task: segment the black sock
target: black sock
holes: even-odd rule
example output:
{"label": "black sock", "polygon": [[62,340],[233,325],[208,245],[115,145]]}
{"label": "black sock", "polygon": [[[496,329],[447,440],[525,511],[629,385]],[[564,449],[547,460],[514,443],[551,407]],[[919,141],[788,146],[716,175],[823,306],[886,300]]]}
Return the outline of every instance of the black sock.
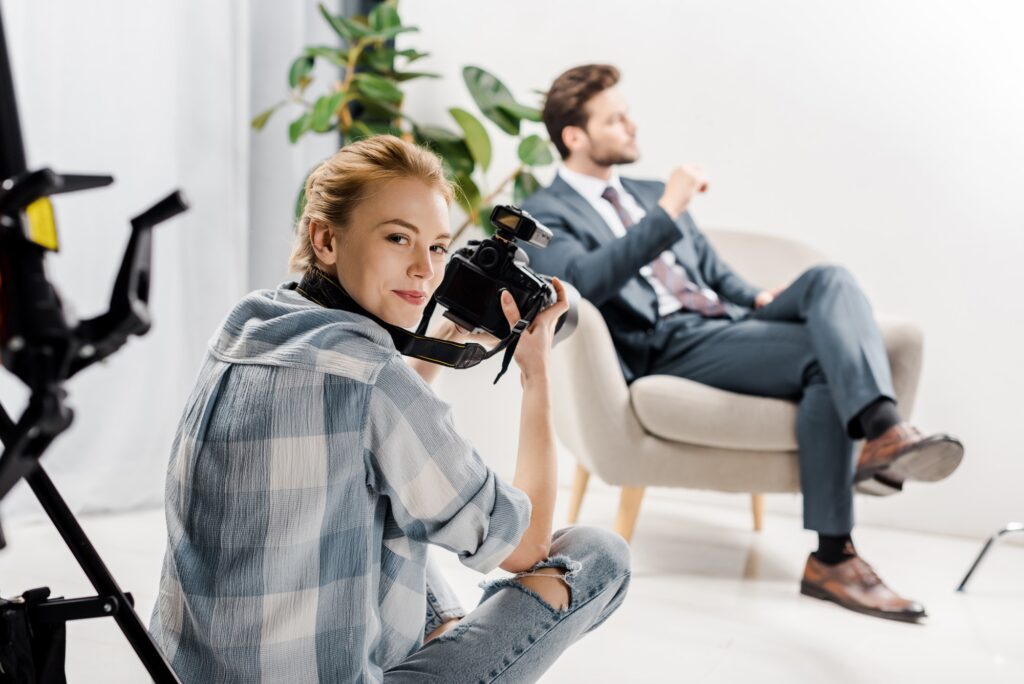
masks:
{"label": "black sock", "polygon": [[865,439],[870,440],[880,436],[890,428],[903,421],[893,401],[883,397],[872,403],[857,416],[857,420]]}
{"label": "black sock", "polygon": [[827,565],[835,565],[848,559],[855,555],[853,548],[852,540],[850,535],[832,536],[819,533],[819,545],[818,550],[814,552],[814,556],[821,562]]}

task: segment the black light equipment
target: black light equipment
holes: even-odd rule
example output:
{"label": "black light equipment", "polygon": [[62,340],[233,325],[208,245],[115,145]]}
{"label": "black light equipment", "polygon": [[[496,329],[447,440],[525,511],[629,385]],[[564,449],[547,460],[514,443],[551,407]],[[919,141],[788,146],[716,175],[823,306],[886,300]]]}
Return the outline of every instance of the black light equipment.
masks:
{"label": "black light equipment", "polygon": [[179,682],[134,609],[131,595],[121,590],[39,462],[50,443],[70,426],[73,416],[64,387],[65,380],[118,350],[131,335],[142,335],[150,329],[149,302],[152,227],[188,209],[180,193],[176,191],[131,220],[131,234],[112,292],[109,311],[92,319],[76,321],[65,311],[59,294],[47,278],[44,263],[47,252],[59,249],[50,195],[102,187],[114,182],[111,176],[59,174],[47,169],[28,171],[25,156],[6,41],[0,15],[0,353],[4,367],[26,384],[31,394],[24,412],[15,421],[0,405],[0,499],[24,477],[99,595],[74,599],[49,599],[49,588],[33,589],[12,600],[0,600],[0,682],[64,682],[65,621],[104,616],[113,617],[155,682]]}

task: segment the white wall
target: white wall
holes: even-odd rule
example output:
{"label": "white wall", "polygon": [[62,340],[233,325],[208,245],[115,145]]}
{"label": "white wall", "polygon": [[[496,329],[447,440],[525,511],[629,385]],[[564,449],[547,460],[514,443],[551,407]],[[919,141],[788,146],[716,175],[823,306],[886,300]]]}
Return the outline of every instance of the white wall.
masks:
{"label": "white wall", "polygon": [[[47,259],[50,276],[58,285],[68,309],[87,319],[105,310],[129,233],[128,219],[179,186],[191,202],[191,211],[155,229],[151,292],[152,330],[101,364],[86,370],[67,385],[77,420],[49,449],[43,463],[74,509],[117,509],[162,503],[164,473],[176,424],[197,372],[208,339],[232,303],[245,291],[247,272],[247,160],[248,80],[246,3],[241,0],[223,3],[106,1],[94,3],[6,0],[2,6],[30,168],[49,166],[58,171],[111,173],[117,181],[112,187],[54,198],[62,252]],[[11,374],[1,372],[0,399],[15,416],[21,413],[27,392]],[[39,514],[39,508],[25,485],[20,485],[4,503],[5,515]]]}
{"label": "white wall", "polygon": [[[291,104],[276,112],[262,131],[247,133],[251,157],[249,180],[252,191],[250,199],[249,289],[273,288],[287,279],[287,260],[291,250],[294,222],[294,203],[300,185],[311,168],[338,149],[339,141],[336,135],[307,134],[296,146],[288,143],[288,126],[303,110],[299,105]],[[255,0],[251,13],[251,74],[250,117],[263,111],[286,96],[288,68],[306,45],[331,45],[338,39],[322,18],[315,2],[284,3],[273,0]],[[323,87],[337,78],[337,71],[320,60],[313,75],[314,81],[309,92],[322,92]],[[328,7],[338,7],[343,3],[327,2]]]}
{"label": "white wall", "polygon": [[[1016,391],[1024,377],[1016,352],[1024,327],[1017,298],[1024,289],[1024,195],[1015,188],[1023,175],[1024,48],[1016,38],[1024,11],[1013,2],[722,3],[474,2],[402,0],[403,16],[422,30],[401,40],[434,54],[420,65],[444,74],[444,80],[413,82],[408,107],[425,121],[445,124],[449,105],[473,107],[459,75],[464,64],[477,63],[497,73],[526,101],[567,66],[602,60],[621,66],[646,155],[631,173],[662,178],[677,162],[702,161],[712,173],[712,190],[694,209],[702,223],[782,234],[807,241],[854,269],[877,308],[915,319],[927,333],[926,364],[916,419],[924,428],[954,431],[968,444],[968,461],[951,480],[883,501],[860,501],[861,519],[901,527],[979,535],[1023,514],[1024,468],[1016,442]],[[154,331],[70,385],[79,420],[46,457],[53,473],[77,507],[104,508],[158,501],[171,436],[209,335],[232,302],[247,288],[273,285],[283,279],[295,185],[309,164],[331,152],[334,141],[321,135],[294,149],[286,143],[287,117],[276,117],[263,135],[249,134],[247,120],[282,92],[288,63],[302,44],[329,40],[311,1],[286,9],[270,1],[217,3],[4,1],[3,7],[31,165],[116,174],[117,186],[56,200],[64,251],[50,261],[52,274],[82,317],[103,309],[127,233],[126,218],[178,184],[186,189],[194,210],[157,231],[153,291]],[[491,389],[495,363],[443,378],[438,387],[456,405],[457,417],[488,459],[509,473],[515,448],[518,400],[514,376]],[[24,397],[13,378],[0,380],[0,399],[16,410]],[[498,145],[494,178],[511,167],[514,151]],[[4,502],[8,513],[34,508],[24,491]],[[797,500],[772,496],[768,505],[796,512]],[[562,479],[571,476],[572,455],[564,454]]]}
{"label": "white wall", "polygon": [[[522,0],[510,6],[464,1],[404,0],[403,17],[422,29],[402,43],[434,54],[423,66],[444,74],[442,82],[423,82],[410,91],[410,109],[426,120],[445,123],[447,106],[472,104],[461,82],[461,66],[472,63],[492,70],[525,101],[567,67],[598,60],[620,66],[645,155],[628,173],[663,179],[674,164],[702,161],[711,173],[711,191],[693,206],[700,223],[783,235],[809,242],[854,271],[876,308],[912,319],[926,330],[926,358],[915,421],[927,430],[945,430],[960,436],[968,446],[965,464],[951,479],[933,486],[909,486],[905,495],[884,500],[857,500],[860,521],[913,529],[981,536],[1024,513],[1024,460],[1018,437],[1024,370],[1019,351],[1024,335],[1024,195],[1018,187],[1024,178],[1024,43],[1019,38],[1024,9],[1015,2],[818,2],[638,3]],[[507,471],[515,448],[517,393],[514,377],[492,390],[482,390],[490,370],[447,376],[440,385],[481,450]],[[769,507],[798,512],[795,496],[769,497]],[[508,145],[497,153],[495,178],[513,162]],[[572,457],[564,457],[561,479],[571,478]],[[741,497],[686,495],[745,504]]]}

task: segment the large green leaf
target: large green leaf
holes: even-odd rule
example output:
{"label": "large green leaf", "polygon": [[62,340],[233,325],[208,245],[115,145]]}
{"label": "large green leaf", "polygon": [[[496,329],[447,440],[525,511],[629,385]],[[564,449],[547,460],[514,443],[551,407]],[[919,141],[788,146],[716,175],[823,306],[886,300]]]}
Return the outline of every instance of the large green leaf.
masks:
{"label": "large green leaf", "polygon": [[312,70],[314,63],[314,58],[308,55],[304,55],[295,59],[292,63],[289,70],[288,81],[290,87],[295,88],[304,87],[310,80],[309,76]]}
{"label": "large green leaf", "polygon": [[395,52],[397,55],[406,58],[408,63],[430,56],[430,53],[420,52],[415,49],[406,49]]}
{"label": "large green leaf", "polygon": [[429,126],[417,126],[414,130],[416,141],[420,144],[431,148],[441,157],[447,176],[452,179],[459,175],[470,176],[474,171],[475,163],[471,153],[463,140],[449,133],[441,139],[430,136],[445,129]]}
{"label": "large green leaf", "polygon": [[426,125],[416,127],[416,133],[432,142],[458,143],[462,142],[462,138],[457,134],[439,126]]}
{"label": "large green leaf", "polygon": [[347,21],[342,17],[337,17],[331,14],[323,4],[319,4],[319,11],[334,31],[347,43],[353,43],[358,36],[358,34],[352,31]]}
{"label": "large green leaf", "polygon": [[516,103],[510,91],[494,76],[481,68],[474,66],[468,66],[463,69],[464,80],[471,95],[483,114],[507,133],[514,135],[519,135],[519,120],[498,107],[499,104]]}
{"label": "large green leaf", "polygon": [[383,134],[399,135],[402,133],[396,129],[388,121],[356,120],[349,129],[349,140],[353,141],[372,136]]}
{"label": "large green leaf", "polygon": [[305,54],[312,57],[317,57],[325,59],[338,66],[347,66],[347,52],[343,50],[327,46],[310,46],[305,49]]}
{"label": "large green leaf", "polygon": [[291,123],[288,130],[289,138],[290,142],[294,144],[298,141],[301,136],[311,128],[312,118],[312,113],[307,111]]}
{"label": "large green leaf", "polygon": [[352,123],[348,130],[350,141],[354,141],[374,135],[372,130],[365,121],[357,120]]}
{"label": "large green leaf", "polygon": [[373,119],[388,118],[404,118],[409,120],[398,107],[386,102],[380,101],[361,93],[357,93],[352,98],[361,105],[361,111],[357,114],[361,118],[369,118]]}
{"label": "large green leaf", "polygon": [[356,74],[353,80],[359,90],[368,96],[373,99],[392,103],[396,103],[401,101],[403,97],[401,90],[386,78],[374,74],[366,73]]}
{"label": "large green leaf", "polygon": [[296,221],[301,217],[307,202],[307,198],[305,190],[306,180],[309,178],[307,173],[307,177],[303,179],[299,189],[294,206],[294,214]]}
{"label": "large green leaf", "polygon": [[476,162],[484,171],[488,170],[492,155],[492,148],[489,136],[481,122],[469,112],[460,108],[454,107],[449,109],[449,112],[463,131],[466,144]]}
{"label": "large green leaf", "polygon": [[390,40],[402,33],[415,32],[419,31],[418,27],[406,26],[395,26],[374,32],[370,37],[378,40],[385,41]]}
{"label": "large green leaf", "polygon": [[433,72],[395,72],[389,75],[393,79],[398,82],[403,82],[418,78],[441,78],[440,74]]}
{"label": "large green leaf", "polygon": [[258,131],[263,129],[271,116],[275,111],[286,103],[283,101],[277,103],[271,107],[254,117],[251,121],[251,126],[253,129]]}
{"label": "large green leaf", "polygon": [[524,170],[517,174],[514,180],[513,191],[513,203],[518,206],[522,206],[523,202],[540,188],[540,183],[536,177],[528,171]]}
{"label": "large green leaf", "polygon": [[368,16],[369,25],[375,32],[401,25],[401,21],[396,7],[389,3],[379,3],[373,7]]}
{"label": "large green leaf", "polygon": [[513,117],[519,119],[523,119],[536,122],[542,121],[542,114],[541,110],[521,104],[517,102],[501,103],[497,105],[499,109]]}
{"label": "large green leaf", "polygon": [[337,91],[330,96],[329,107],[332,116],[339,116],[339,109],[347,102],[348,94],[344,91]]}
{"label": "large green leaf", "polygon": [[455,199],[467,214],[471,214],[479,209],[481,198],[480,192],[476,184],[469,175],[461,174],[457,174],[453,180],[457,186]]}
{"label": "large green leaf", "polygon": [[365,50],[361,53],[359,63],[368,66],[377,72],[384,74],[389,74],[394,71],[394,59],[397,52],[391,48],[381,47],[383,48],[369,49]]}
{"label": "large green leaf", "polygon": [[328,94],[320,97],[315,101],[310,125],[313,130],[317,132],[325,132],[331,128],[331,119],[335,111],[336,107],[332,108],[332,103],[335,99],[334,94]]}
{"label": "large green leaf", "polygon": [[371,37],[373,32],[367,23],[365,17],[358,15],[351,17],[347,17],[339,15],[337,19],[357,40],[361,38]]}
{"label": "large green leaf", "polygon": [[380,73],[385,74],[396,80],[407,80],[412,77],[427,76],[427,72],[411,72],[395,73],[395,58],[400,57],[406,58],[405,66],[411,64],[414,60],[427,56],[428,53],[421,53],[413,49],[399,51],[384,44],[375,43],[360,53],[359,65],[365,65]]}
{"label": "large green leaf", "polygon": [[537,135],[530,135],[521,142],[518,149],[518,155],[520,160],[527,166],[541,166],[552,163],[553,159],[550,149],[550,145],[548,141]]}

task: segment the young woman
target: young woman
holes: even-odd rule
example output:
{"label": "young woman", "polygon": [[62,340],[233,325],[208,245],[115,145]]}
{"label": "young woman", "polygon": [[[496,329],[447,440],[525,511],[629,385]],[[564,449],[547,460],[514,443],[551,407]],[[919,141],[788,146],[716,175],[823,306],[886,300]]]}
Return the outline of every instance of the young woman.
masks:
{"label": "young woman", "polygon": [[[377,136],[345,147],[313,172],[306,184],[307,201],[290,263],[302,282],[252,293],[238,303],[215,335],[174,441],[167,481],[168,546],[152,629],[178,674],[187,682],[406,682],[532,682],[576,639],[602,622],[622,602],[629,580],[629,549],[615,534],[582,526],[551,532],[557,472],[548,373],[553,326],[567,306],[561,284],[556,282],[559,301],[540,315],[522,337],[515,354],[524,391],[516,472],[511,486],[496,476],[454,428],[448,407],[428,387],[439,366],[403,360],[383,327],[352,310],[352,302],[381,320],[401,327],[415,326],[444,273],[452,192],[436,156],[393,136]],[[515,575],[486,585],[480,604],[467,615],[427,558],[429,543],[457,553],[464,564],[485,574],[499,565]],[[432,334],[461,342],[467,337],[447,320]],[[501,303],[510,323],[519,320],[514,300],[505,292]]]}

